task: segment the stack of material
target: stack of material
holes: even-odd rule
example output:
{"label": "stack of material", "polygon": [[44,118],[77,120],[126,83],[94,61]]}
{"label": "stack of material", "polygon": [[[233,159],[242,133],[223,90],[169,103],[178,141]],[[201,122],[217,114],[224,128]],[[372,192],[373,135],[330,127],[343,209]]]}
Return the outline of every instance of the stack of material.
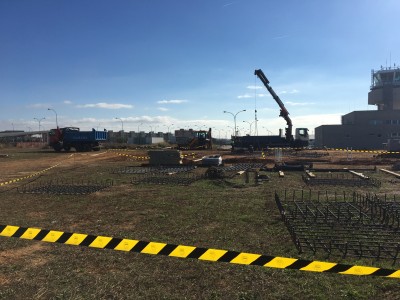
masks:
{"label": "stack of material", "polygon": [[181,159],[181,155],[180,151],[176,150],[152,150],[148,151],[148,153],[149,158],[150,156],[149,164],[152,165],[178,165],[182,163]]}

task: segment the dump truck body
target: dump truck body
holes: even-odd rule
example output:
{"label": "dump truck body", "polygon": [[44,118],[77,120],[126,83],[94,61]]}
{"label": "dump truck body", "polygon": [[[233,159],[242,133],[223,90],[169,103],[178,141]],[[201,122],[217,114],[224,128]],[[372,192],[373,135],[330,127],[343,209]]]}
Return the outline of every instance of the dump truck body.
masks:
{"label": "dump truck body", "polygon": [[49,134],[49,145],[54,148],[55,151],[60,151],[64,149],[67,152],[74,148],[79,152],[86,151],[95,151],[100,149],[100,142],[107,140],[108,135],[107,131],[97,131],[93,129],[92,131],[81,131],[76,127],[68,127],[62,128],[52,129]]}

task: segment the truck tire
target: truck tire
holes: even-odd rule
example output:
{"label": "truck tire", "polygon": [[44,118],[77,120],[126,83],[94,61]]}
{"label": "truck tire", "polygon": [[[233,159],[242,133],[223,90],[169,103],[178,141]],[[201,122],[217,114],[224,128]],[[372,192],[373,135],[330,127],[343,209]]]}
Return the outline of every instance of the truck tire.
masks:
{"label": "truck tire", "polygon": [[53,145],[53,149],[57,152],[60,152],[62,149],[63,148],[61,143],[57,143]]}
{"label": "truck tire", "polygon": [[63,147],[65,151],[65,152],[69,152],[71,150],[71,146],[69,145],[64,145],[64,147]]}
{"label": "truck tire", "polygon": [[77,152],[83,152],[84,150],[84,146],[80,144],[76,145],[75,144],[75,148]]}

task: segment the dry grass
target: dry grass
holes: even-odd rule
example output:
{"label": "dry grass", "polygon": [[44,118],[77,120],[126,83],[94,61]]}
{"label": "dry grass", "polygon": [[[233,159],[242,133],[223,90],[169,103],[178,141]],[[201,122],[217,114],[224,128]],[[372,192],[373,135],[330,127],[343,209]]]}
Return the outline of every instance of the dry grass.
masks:
{"label": "dry grass", "polygon": [[[114,186],[106,190],[85,196],[19,194],[13,188],[29,180],[0,188],[0,223],[5,224],[162,242],[292,257],[313,258],[309,255],[299,256],[281,220],[273,198],[274,190],[307,188],[301,180],[301,172],[292,172],[281,178],[272,172],[270,181],[262,185],[245,184],[243,176],[225,181],[201,180],[188,187],[176,186],[132,185],[130,181],[132,175],[112,174],[108,171],[119,166],[138,165],[142,163],[110,153],[93,153],[77,154],[70,158],[68,154],[48,152],[44,150],[6,149],[10,156],[0,160],[2,170],[1,177],[13,178],[48,167],[62,160],[62,165],[43,174],[39,180],[54,178],[85,178],[114,179]],[[400,286],[398,279],[347,276],[334,274],[323,274],[206,262],[188,259],[182,259],[44,243],[1,237],[0,242],[0,299],[32,299],[135,299],[139,298],[196,299],[366,299],[379,297],[386,299],[397,299]],[[327,166],[332,159],[338,167],[360,164],[372,166],[382,162],[365,153],[348,162],[343,153],[333,154],[322,165]],[[379,173],[370,174],[383,182],[382,187],[366,189],[372,192],[398,194],[398,183],[391,183],[386,175]],[[331,258],[328,260],[354,264],[372,264],[378,267],[394,267],[388,262]],[[386,167],[393,162],[387,161],[381,165]],[[331,191],[344,189],[328,187]]]}

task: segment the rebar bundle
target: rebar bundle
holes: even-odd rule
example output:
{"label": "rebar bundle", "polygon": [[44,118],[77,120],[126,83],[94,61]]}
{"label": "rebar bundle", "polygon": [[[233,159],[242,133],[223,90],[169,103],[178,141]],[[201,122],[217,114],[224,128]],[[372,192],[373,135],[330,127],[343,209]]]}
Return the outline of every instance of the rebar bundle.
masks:
{"label": "rebar bundle", "polygon": [[314,254],[319,250],[331,255],[335,255],[381,259],[392,259],[394,264],[398,258],[400,250],[400,203],[394,199],[390,201],[385,197],[368,194],[364,196],[356,193],[341,195],[337,194],[331,195],[318,193],[317,197],[312,197],[311,192],[305,194],[302,190],[301,194],[293,193],[292,198],[285,193],[282,200],[276,192],[275,200],[283,220],[299,253],[310,249]]}

